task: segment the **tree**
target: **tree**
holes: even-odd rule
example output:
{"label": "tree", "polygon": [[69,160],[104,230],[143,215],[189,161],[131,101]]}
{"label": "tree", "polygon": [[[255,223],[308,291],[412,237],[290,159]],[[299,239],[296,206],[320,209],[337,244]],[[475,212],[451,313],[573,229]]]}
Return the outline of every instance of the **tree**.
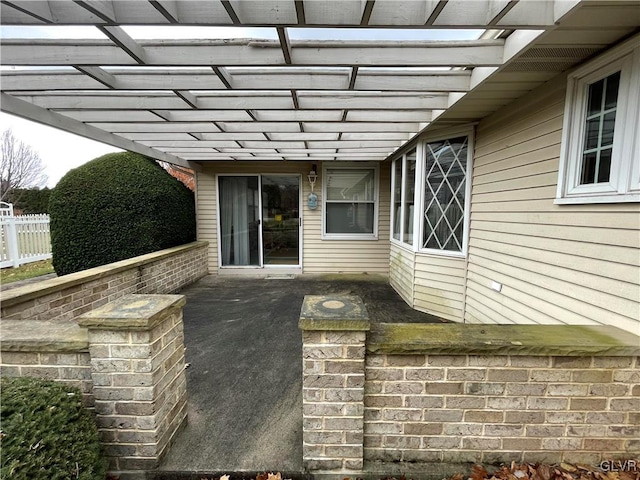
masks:
{"label": "tree", "polygon": [[44,173],[45,168],[39,155],[32,147],[26,144],[15,137],[11,129],[4,130],[0,137],[0,147],[1,151],[0,164],[0,201],[4,201],[7,196],[12,190],[22,188],[39,187],[46,183],[47,177]]}

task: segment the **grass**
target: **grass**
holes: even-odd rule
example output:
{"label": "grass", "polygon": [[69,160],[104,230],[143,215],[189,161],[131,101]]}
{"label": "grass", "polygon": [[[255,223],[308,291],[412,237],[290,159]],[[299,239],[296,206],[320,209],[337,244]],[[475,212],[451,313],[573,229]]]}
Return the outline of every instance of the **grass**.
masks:
{"label": "grass", "polygon": [[39,261],[22,265],[17,268],[5,268],[0,271],[0,283],[5,284],[36,277],[54,272],[51,259],[47,260]]}

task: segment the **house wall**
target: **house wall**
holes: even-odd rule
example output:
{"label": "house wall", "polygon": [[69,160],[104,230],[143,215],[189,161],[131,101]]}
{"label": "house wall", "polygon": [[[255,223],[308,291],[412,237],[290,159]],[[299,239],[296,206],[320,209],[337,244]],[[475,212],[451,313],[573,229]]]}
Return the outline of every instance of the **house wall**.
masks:
{"label": "house wall", "polygon": [[391,243],[391,250],[389,280],[391,285],[404,300],[414,308],[448,320],[461,321],[464,297],[465,269],[465,258],[448,257],[418,253]]}
{"label": "house wall", "polygon": [[[566,91],[566,75],[560,76],[483,120],[476,128],[473,167],[468,259],[424,254],[403,249],[396,244],[391,244],[390,283],[412,307],[446,319],[471,323],[565,324],[612,325],[636,334],[640,331],[640,205],[633,203],[570,205],[555,205]],[[503,284],[499,293],[491,288],[492,282]]]}
{"label": "house wall", "polygon": [[417,253],[415,260],[414,308],[453,321],[460,321],[463,316],[464,285],[465,279],[465,258],[460,258],[421,254]]}
{"label": "house wall", "polygon": [[[557,184],[566,83],[566,76],[561,76],[481,122],[477,129],[474,159],[468,275],[466,298],[466,321],[471,323],[570,324],[612,325],[637,334],[640,330],[640,206],[636,203],[573,205],[554,205]],[[501,293],[490,289],[492,280],[503,284]]]}
{"label": "house wall", "polygon": [[399,247],[396,243],[391,243],[389,280],[391,285],[396,291],[409,305],[413,306],[414,293],[415,257],[415,253],[409,250]]}
{"label": "house wall", "polygon": [[239,162],[235,163],[219,162],[203,163],[203,169],[197,173],[197,205],[198,239],[209,241],[208,262],[209,273],[218,273],[219,264],[218,253],[217,185],[216,178],[217,174],[302,174],[302,186],[303,250],[302,255],[303,273],[359,273],[363,272],[385,274],[389,274],[389,234],[390,190],[390,166],[386,163],[380,164],[379,179],[379,201],[378,240],[322,240],[322,163],[316,162],[319,177],[314,189],[318,197],[318,207],[314,212],[306,207],[306,199],[311,190],[307,178],[312,162]]}

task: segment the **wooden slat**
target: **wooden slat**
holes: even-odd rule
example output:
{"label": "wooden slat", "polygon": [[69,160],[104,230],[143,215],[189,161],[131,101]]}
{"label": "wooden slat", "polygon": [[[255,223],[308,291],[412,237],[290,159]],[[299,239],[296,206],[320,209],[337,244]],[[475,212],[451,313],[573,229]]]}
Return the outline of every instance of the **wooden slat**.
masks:
{"label": "wooden slat", "polygon": [[[106,26],[101,28],[120,48],[115,47],[108,42],[96,40],[87,41],[67,40],[4,40],[0,49],[5,65],[126,65],[139,63],[149,65],[202,66],[287,65],[278,42],[268,41],[168,41],[161,44],[150,42],[135,42],[119,27]],[[490,40],[470,42],[396,42],[392,41],[371,43],[298,41],[291,44],[291,60],[294,65],[311,66],[493,66],[502,64],[503,42]]]}

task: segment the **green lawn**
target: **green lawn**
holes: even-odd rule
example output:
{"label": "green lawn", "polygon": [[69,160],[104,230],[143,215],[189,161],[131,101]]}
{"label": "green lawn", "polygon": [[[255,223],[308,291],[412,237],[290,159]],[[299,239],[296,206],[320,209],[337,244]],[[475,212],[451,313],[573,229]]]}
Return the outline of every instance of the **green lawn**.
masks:
{"label": "green lawn", "polygon": [[17,268],[5,268],[0,270],[0,283],[4,284],[36,277],[54,272],[51,259],[25,264]]}

